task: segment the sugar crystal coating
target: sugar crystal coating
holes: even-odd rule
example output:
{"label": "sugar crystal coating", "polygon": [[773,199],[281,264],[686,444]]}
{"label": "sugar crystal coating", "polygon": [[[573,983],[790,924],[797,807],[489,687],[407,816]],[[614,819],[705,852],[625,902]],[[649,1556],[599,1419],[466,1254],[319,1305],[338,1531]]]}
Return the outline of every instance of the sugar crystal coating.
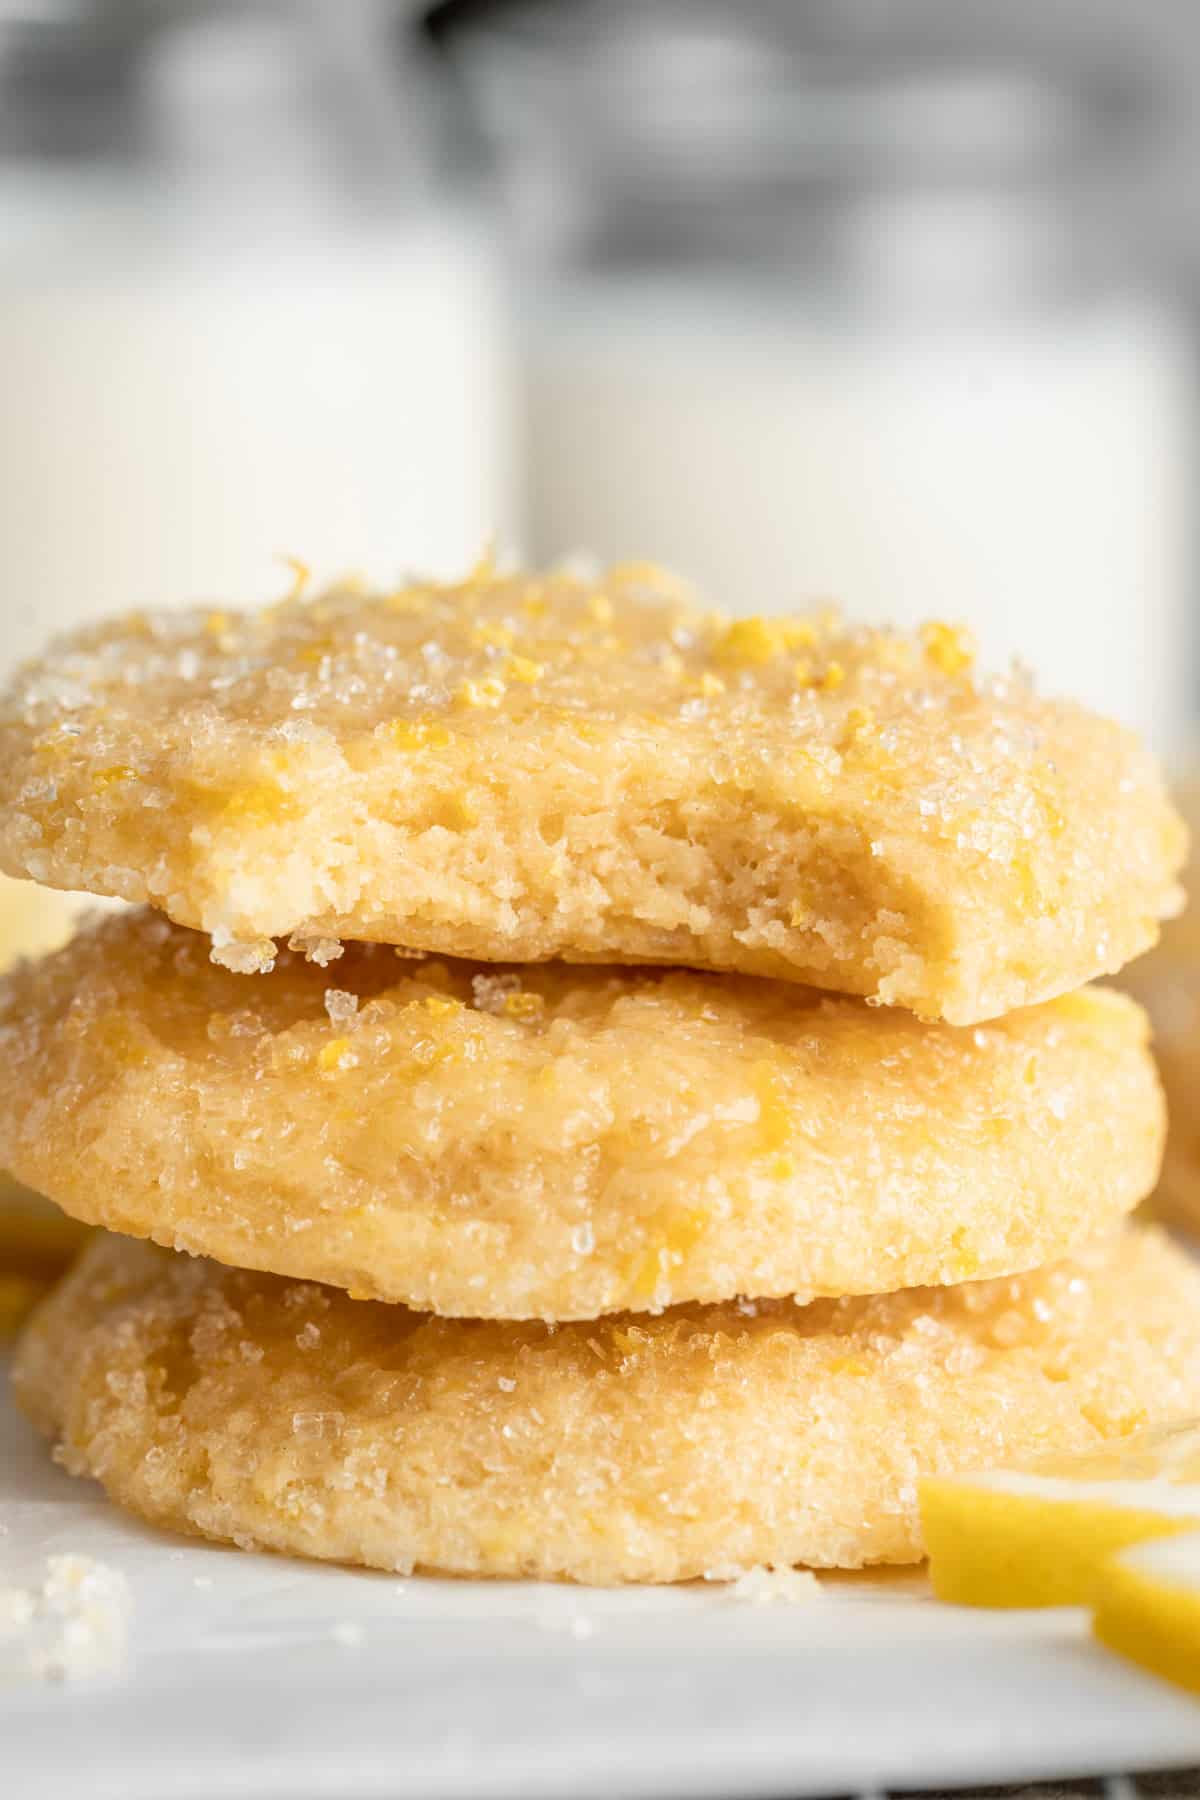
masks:
{"label": "sugar crystal coating", "polygon": [[[113,1499],[161,1525],[239,1544],[402,1571],[419,1568],[471,1575],[566,1577],[592,1583],[736,1576],[759,1565],[856,1566],[921,1558],[916,1482],[925,1475],[1009,1464],[1049,1450],[1087,1450],[1156,1422],[1200,1411],[1200,1272],[1160,1235],[1128,1228],[1064,1263],[1007,1280],[798,1307],[786,1301],[675,1309],[655,1319],[620,1317],[561,1326],[438,1319],[113,1238],[98,1238],[27,1329],[16,1367],[17,1394],[74,1473],[96,1475]],[[312,1323],[320,1341],[306,1349],[296,1339]]]}
{"label": "sugar crystal coating", "polygon": [[272,973],[255,980],[212,966],[204,938],[145,910],[100,921],[63,950],[0,981],[0,1159],[81,1219],[238,1265],[332,1282],[356,1293],[455,1315],[570,1318],[739,1295],[838,1295],[1012,1273],[1060,1255],[1119,1220],[1154,1184],[1163,1114],[1141,1012],[1126,996],[1091,988],[981,1027],[957,1028],[785,983],[673,970],[495,966],[397,959],[386,946],[349,945],[330,974],[283,950]]}
{"label": "sugar crystal coating", "polygon": [[329,963],[343,938],[376,940],[478,959],[680,963],[811,982],[967,1024],[1069,990],[1144,951],[1175,904],[1184,837],[1151,759],[1125,731],[1069,704],[1039,699],[1022,678],[979,679],[965,635],[940,623],[913,635],[844,627],[833,615],[733,620],[699,609],[671,579],[643,565],[615,569],[594,583],[567,572],[507,577],[486,564],[462,585],[367,593],[352,585],[257,612],[137,613],[68,638],[20,674],[0,707],[0,866],[46,883],[152,902],[180,922],[211,932],[216,955],[233,968],[263,970],[289,937]]}

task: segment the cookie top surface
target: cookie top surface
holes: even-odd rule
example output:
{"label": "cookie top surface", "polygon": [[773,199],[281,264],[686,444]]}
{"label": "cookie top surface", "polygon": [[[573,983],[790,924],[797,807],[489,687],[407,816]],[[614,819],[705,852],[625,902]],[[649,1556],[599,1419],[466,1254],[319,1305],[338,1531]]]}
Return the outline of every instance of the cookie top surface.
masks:
{"label": "cookie top surface", "polygon": [[1145,949],[1174,905],[1184,838],[1150,757],[1125,731],[1070,704],[1039,699],[1022,678],[977,679],[965,636],[942,624],[913,635],[846,627],[833,617],[730,619],[700,609],[657,571],[626,567],[593,583],[565,573],[509,578],[484,567],[463,585],[367,593],[348,587],[258,611],[133,615],[69,638],[19,675],[0,708],[0,860],[12,874],[156,904],[180,922],[211,932],[218,957],[245,971],[268,967],[276,940],[296,935],[326,956],[342,936],[494,960],[656,961],[764,974],[862,994],[964,1024],[1071,989]]}
{"label": "cookie top surface", "polygon": [[271,974],[251,979],[212,965],[206,939],[147,910],[100,919],[67,947],[0,980],[0,1162],[84,1220],[233,1263],[336,1283],[357,1293],[466,1316],[570,1318],[746,1294],[847,1294],[1010,1273],[1063,1254],[1118,1220],[1152,1187],[1164,1124],[1143,1014],[1126,996],[1091,988],[982,1026],[960,1029],[786,983],[674,970],[492,965],[400,958],[388,946],[350,945],[329,971],[284,950]]}
{"label": "cookie top surface", "polygon": [[728,1576],[754,1564],[844,1566],[917,1560],[922,1553],[914,1485],[920,1476],[1018,1462],[1050,1449],[1082,1450],[1200,1409],[1200,1272],[1156,1234],[1129,1229],[1064,1263],[1012,1280],[854,1300],[675,1309],[659,1317],[556,1326],[435,1319],[118,1240],[99,1238],[28,1329],[16,1369],[17,1395],[44,1428],[61,1438],[67,1468],[99,1477],[114,1498],[161,1524],[243,1544],[382,1567],[606,1582]]}

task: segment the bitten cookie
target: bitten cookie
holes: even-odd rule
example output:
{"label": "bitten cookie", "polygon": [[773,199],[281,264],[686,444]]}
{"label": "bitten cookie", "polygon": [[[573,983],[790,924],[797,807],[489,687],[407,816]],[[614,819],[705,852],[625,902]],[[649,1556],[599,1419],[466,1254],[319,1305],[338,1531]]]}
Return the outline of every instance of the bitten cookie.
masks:
{"label": "bitten cookie", "polygon": [[964,635],[940,624],[913,635],[846,627],[831,617],[731,619],[699,609],[656,571],[620,569],[593,583],[564,574],[507,577],[484,568],[465,584],[370,594],[347,588],[253,613],[132,615],[69,638],[19,675],[0,708],[0,866],[44,883],[152,902],[182,923],[211,932],[217,958],[243,970],[265,969],[289,934],[326,960],[343,936],[484,959],[671,963],[777,977],[862,995],[964,1025],[1069,991],[1145,950],[1176,905],[1185,838],[1151,757],[1125,731],[1070,704],[1038,698],[1022,678],[978,679]]}

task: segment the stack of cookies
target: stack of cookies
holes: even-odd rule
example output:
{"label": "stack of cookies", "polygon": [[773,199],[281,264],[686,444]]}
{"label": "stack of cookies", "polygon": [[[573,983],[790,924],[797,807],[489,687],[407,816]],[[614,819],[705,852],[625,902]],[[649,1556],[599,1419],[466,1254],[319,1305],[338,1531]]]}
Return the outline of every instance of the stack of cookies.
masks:
{"label": "stack of cookies", "polygon": [[460,586],[369,594],[350,586],[257,613],[134,615],[75,637],[22,674],[0,713],[0,860],[11,873],[137,902],[0,984],[0,1162],[80,1219],[107,1227],[26,1329],[17,1392],[67,1463],[145,1517],[221,1540],[384,1567],[606,1582],[728,1576],[756,1565],[854,1566],[919,1559],[918,1477],[1094,1445],[1200,1406],[1200,1277],[1162,1237],[1123,1223],[1158,1171],[1164,1117],[1142,1013],[1130,998],[1083,985],[1146,948],[1175,905],[1184,838],[1150,758],[1119,727],[1035,695],[1024,678],[979,679],[962,633],[849,630],[831,616],[724,620],[649,567],[514,578],[485,564]]}

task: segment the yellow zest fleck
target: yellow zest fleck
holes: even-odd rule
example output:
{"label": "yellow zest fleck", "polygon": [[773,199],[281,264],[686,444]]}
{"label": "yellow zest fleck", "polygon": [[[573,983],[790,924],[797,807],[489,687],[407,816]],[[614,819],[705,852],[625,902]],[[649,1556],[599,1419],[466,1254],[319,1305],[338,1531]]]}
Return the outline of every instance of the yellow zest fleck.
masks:
{"label": "yellow zest fleck", "polygon": [[703,1235],[709,1224],[709,1216],[703,1209],[693,1208],[675,1208],[654,1219],[649,1229],[654,1239],[631,1263],[629,1273],[632,1297],[638,1302],[654,1298],[670,1268],[679,1266]]}
{"label": "yellow zest fleck", "polygon": [[125,765],[114,765],[97,771],[93,778],[93,787],[102,790],[132,780],[134,772],[131,768]]}
{"label": "yellow zest fleck", "polygon": [[758,1126],[758,1142],[760,1150],[768,1153],[785,1149],[792,1135],[792,1118],[780,1072],[774,1064],[764,1059],[753,1064],[751,1070],[752,1089],[759,1105]]}
{"label": "yellow zest fleck", "polygon": [[461,704],[473,708],[497,707],[506,692],[505,684],[496,677],[485,677],[479,680],[470,679],[464,680],[456,691],[455,699]]}
{"label": "yellow zest fleck", "polygon": [[[647,1251],[633,1261],[630,1277],[630,1290],[633,1300],[639,1303],[653,1298],[657,1290],[662,1272],[660,1254],[656,1251]],[[614,1333],[615,1339],[621,1335]]]}
{"label": "yellow zest fleck", "polygon": [[814,680],[814,668],[811,658],[801,658],[794,663],[792,669],[793,679],[798,687],[808,687],[812,685]]}
{"label": "yellow zest fleck", "polygon": [[671,1213],[665,1226],[663,1247],[670,1261],[678,1263],[686,1252],[692,1249],[706,1230],[709,1221],[707,1212],[698,1208],[677,1209]]}
{"label": "yellow zest fleck", "polygon": [[1036,796],[1044,816],[1047,833],[1054,838],[1062,837],[1067,828],[1067,820],[1065,815],[1053,801],[1044,793],[1038,792]]}
{"label": "yellow zest fleck", "polygon": [[794,1157],[788,1153],[784,1153],[776,1158],[772,1164],[770,1170],[771,1177],[778,1181],[789,1181],[796,1175],[797,1167]]}
{"label": "yellow zest fleck", "polygon": [[512,628],[498,621],[479,623],[470,634],[475,647],[492,647],[502,649],[510,649],[514,641],[515,634]]}
{"label": "yellow zest fleck", "polygon": [[846,718],[843,747],[859,743],[871,737],[875,722],[875,715],[873,709],[869,707],[855,706],[850,708]]}
{"label": "yellow zest fleck", "polygon": [[351,1040],[347,1037],[343,1036],[332,1040],[324,1046],[319,1053],[317,1060],[320,1069],[327,1073],[337,1071],[342,1065],[342,1060],[351,1050]]}
{"label": "yellow zest fleck", "polygon": [[846,677],[845,669],[840,662],[833,660],[826,667],[816,684],[825,692],[834,692],[841,688],[845,681]]}
{"label": "yellow zest fleck", "polygon": [[442,810],[441,822],[446,829],[455,830],[463,830],[475,825],[479,822],[480,813],[466,794],[458,794],[448,797]]}
{"label": "yellow zest fleck", "polygon": [[579,741],[590,744],[599,743],[601,735],[599,728],[580,714],[568,708],[555,708],[551,716],[556,723],[569,729]]}
{"label": "yellow zest fleck", "polygon": [[866,1376],[871,1373],[871,1367],[866,1361],[860,1358],[848,1357],[836,1360],[829,1365],[829,1373],[836,1375],[843,1374],[858,1377]]}
{"label": "yellow zest fleck", "polygon": [[221,822],[257,825],[269,824],[286,816],[293,803],[278,784],[264,781],[248,784],[230,793],[221,811]]}
{"label": "yellow zest fleck", "polygon": [[784,634],[778,622],[755,616],[734,621],[726,626],[714,645],[714,653],[721,662],[736,665],[761,665],[771,660],[784,646]]}
{"label": "yellow zest fleck", "polygon": [[520,610],[524,616],[530,619],[539,619],[545,615],[547,608],[547,603],[543,595],[539,591],[535,590],[528,594],[521,604]]}
{"label": "yellow zest fleck", "polygon": [[812,909],[802,901],[798,899],[792,901],[789,911],[789,925],[794,929],[806,928],[812,919]]}
{"label": "yellow zest fleck", "polygon": [[513,1561],[520,1560],[526,1552],[532,1521],[518,1517],[511,1522],[490,1524],[478,1531],[478,1539],[482,1553],[488,1559],[495,1562],[506,1560]]}
{"label": "yellow zest fleck", "polygon": [[[1152,1428],[1151,1416],[1145,1407],[1133,1406],[1114,1413],[1109,1403],[1087,1403],[1080,1408],[1084,1417],[1098,1432],[1114,1440],[1125,1440]],[[1200,1480],[1200,1458],[1190,1454],[1180,1462],[1180,1479]]]}
{"label": "yellow zest fleck", "polygon": [[336,643],[332,636],[326,633],[310,642],[297,651],[294,660],[297,665],[306,666],[315,666],[336,651]]}
{"label": "yellow zest fleck", "polygon": [[714,698],[726,692],[726,685],[723,679],[712,671],[704,671],[700,677],[697,685],[701,695],[706,698]]}
{"label": "yellow zest fleck", "polygon": [[934,621],[922,626],[921,635],[927,659],[942,673],[953,676],[969,668],[975,657],[975,646],[971,634],[965,628]]}
{"label": "yellow zest fleck", "polygon": [[76,741],[77,733],[57,729],[36,741],[34,747],[36,754],[46,757],[59,755]]}
{"label": "yellow zest fleck", "polygon": [[204,630],[210,635],[219,636],[227,632],[231,625],[231,616],[227,611],[215,610],[207,613],[203,623]]}
{"label": "yellow zest fleck", "polygon": [[300,599],[311,580],[312,570],[301,558],[284,554],[279,559],[293,572],[293,584],[285,598],[285,603],[295,602]]}
{"label": "yellow zest fleck", "polygon": [[445,747],[450,741],[450,733],[444,725],[437,721],[396,719],[386,726],[386,735],[397,748],[409,750]]}
{"label": "yellow zest fleck", "polygon": [[508,658],[504,666],[504,673],[507,678],[530,686],[540,680],[545,673],[545,664],[520,655],[513,655]]}
{"label": "yellow zest fleck", "polygon": [[593,593],[588,596],[586,602],[586,609],[592,619],[596,622],[603,625],[611,625],[614,615],[614,611],[611,600],[604,593]]}
{"label": "yellow zest fleck", "polygon": [[1025,916],[1040,910],[1038,886],[1031,858],[1027,851],[1020,851],[1014,858],[1012,867],[1016,894],[1016,907],[1019,914]]}
{"label": "yellow zest fleck", "polygon": [[422,1003],[424,1009],[428,1015],[434,1018],[441,1018],[450,1016],[462,1010],[462,1003],[455,999],[438,996],[427,996]]}
{"label": "yellow zest fleck", "polygon": [[504,999],[503,1008],[505,1016],[523,1022],[530,1022],[541,1017],[545,1009],[545,1001],[542,995],[524,991],[507,994]]}
{"label": "yellow zest fleck", "polygon": [[954,1253],[950,1260],[950,1272],[956,1282],[964,1282],[970,1280],[978,1273],[979,1261],[977,1254],[968,1247],[968,1233],[961,1228],[954,1232],[951,1240]]}
{"label": "yellow zest fleck", "polygon": [[785,649],[789,650],[810,649],[816,645],[820,635],[820,621],[806,618],[782,621],[780,629]]}

